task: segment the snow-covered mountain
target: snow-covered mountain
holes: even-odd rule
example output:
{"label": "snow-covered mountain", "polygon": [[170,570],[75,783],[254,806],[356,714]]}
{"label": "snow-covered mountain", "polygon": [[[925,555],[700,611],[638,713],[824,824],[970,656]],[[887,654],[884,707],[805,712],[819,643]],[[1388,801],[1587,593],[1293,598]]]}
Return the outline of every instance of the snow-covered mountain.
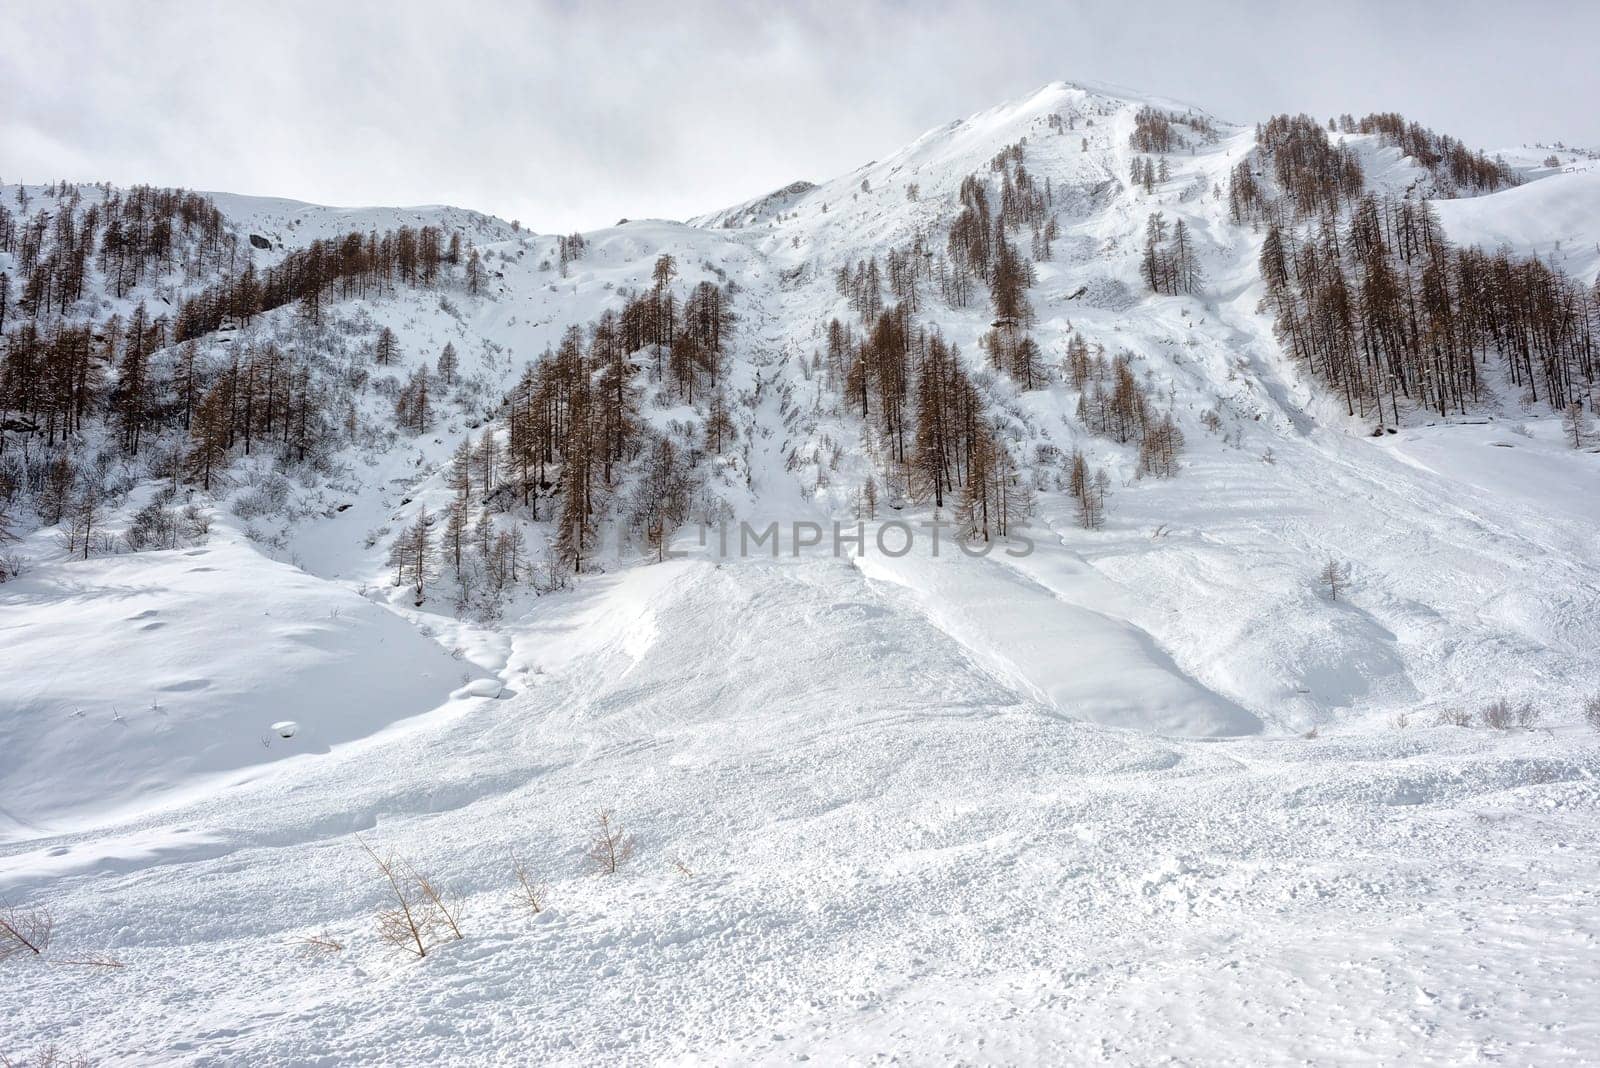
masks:
{"label": "snow-covered mountain", "polygon": [[[59,253],[133,197],[105,186],[4,188],[12,219],[0,477],[16,542],[1,548],[0,897],[22,919],[50,910],[57,961],[113,957],[122,968],[40,967],[26,949],[0,961],[0,1054],[82,1049],[98,1062],[789,1061],[1252,1063],[1311,1060],[1593,1062],[1600,1040],[1582,1011],[1597,987],[1593,874],[1600,679],[1600,456],[1584,436],[1600,328],[1600,162],[1582,151],[1506,150],[1494,189],[1464,183],[1441,147],[1335,122],[1325,158],[1359,176],[1320,213],[1292,212],[1291,171],[1272,137],[1176,102],[1066,81],[944,127],[832,181],[797,183],[685,223],[643,219],[561,238],[460,208],[348,209],[210,193],[226,235],[169,222],[177,238],[125,286],[125,255],[91,252],[78,293]],[[1459,276],[1444,281],[1450,331],[1420,331],[1438,363],[1412,383],[1400,362],[1340,386],[1320,345],[1308,361],[1261,263],[1269,240],[1325,250],[1359,212],[1358,193],[1396,213],[1431,204],[1430,248],[1479,246],[1513,272],[1553,271],[1563,319],[1537,365],[1484,349]],[[362,844],[400,864],[400,900],[432,923],[409,954],[375,926],[397,899]],[[612,876],[592,873],[598,810],[632,834],[632,854]],[[1470,370],[1474,391],[1441,415],[1430,404]],[[1556,364],[1579,418],[1540,392]],[[296,299],[239,306],[240,280]],[[1267,206],[1236,211],[1241,163]],[[1419,255],[1411,327],[1430,294]]]}

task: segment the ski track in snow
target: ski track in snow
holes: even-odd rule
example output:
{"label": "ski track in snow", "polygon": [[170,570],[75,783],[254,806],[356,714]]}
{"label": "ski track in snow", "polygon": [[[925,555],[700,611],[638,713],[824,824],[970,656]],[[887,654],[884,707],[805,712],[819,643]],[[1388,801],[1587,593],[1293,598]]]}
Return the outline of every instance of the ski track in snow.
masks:
{"label": "ski track in snow", "polygon": [[[387,590],[381,550],[362,538],[441,501],[448,439],[372,459],[363,496],[294,532],[299,569],[264,559],[225,527],[210,548],[230,562],[213,588],[177,553],[50,566],[0,591],[0,643],[33,642],[29,662],[49,665],[100,626],[72,675],[29,673],[0,729],[0,899],[49,903],[61,956],[110,952],[128,966],[101,974],[13,961],[0,964],[0,1053],[16,1056],[54,1041],[107,1064],[622,1063],[1593,1063],[1600,1055],[1600,893],[1594,881],[1600,748],[1570,712],[1599,680],[1596,455],[1563,450],[1550,418],[1418,426],[1374,442],[1283,362],[1255,306],[1254,244],[1185,187],[1226,172],[1248,129],[1184,157],[1153,205],[1126,186],[1132,99],[1063,85],[930,133],[897,155],[825,184],[708,216],[709,230],[648,221],[601,232],[565,279],[506,262],[506,290],[459,322],[402,299],[373,310],[425,349],[470,333],[502,344],[508,374],[673,249],[689,274],[715,262],[740,279],[740,336],[729,389],[749,393],[750,485],[726,488],[748,522],[845,519],[866,444],[859,423],[831,413],[804,364],[837,304],[826,268],[935,223],[960,179],[1026,133],[1030,171],[1097,191],[1061,238],[1087,254],[1040,265],[1038,334],[1051,352],[1071,325],[1153,369],[1191,439],[1178,480],[1134,483],[1128,452],[1076,435],[1064,387],[1013,396],[1028,441],[1086,447],[1114,476],[1108,528],[1084,533],[1061,493],[1041,494],[1026,558],[927,551],[839,560],[819,549],[739,559],[678,536],[679,560],[607,569],[491,628],[463,623]],[[1133,283],[1136,236],[1152,206],[1185,216],[1208,241],[1209,301],[1149,299],[1123,309],[1066,303],[1063,295],[1094,279]],[[374,936],[382,888],[355,835],[438,876],[464,901],[466,937],[409,962]],[[1589,180],[1573,173],[1444,210],[1446,226],[1538,247],[1536,203]],[[448,208],[339,212],[258,198],[222,197],[228,215],[293,244],[317,227],[393,225]],[[1492,733],[1430,726],[1433,713],[1505,694],[1539,700],[1550,730]],[[613,879],[580,874],[588,819],[610,807],[640,842],[636,860]],[[846,454],[832,487],[804,486],[785,458],[826,433]],[[1044,115],[1073,107],[1100,120],[1090,153],[1047,134]],[[534,917],[513,900],[513,852],[549,883],[549,908]],[[173,707],[119,723],[101,712],[119,694],[172,693]],[[140,652],[124,625],[182,627],[173,663]],[[937,318],[975,368],[982,307]],[[1313,578],[1329,554],[1355,565],[1347,598],[1330,605]],[[262,726],[287,717],[310,725],[294,745],[261,746]],[[1225,411],[1237,447],[1199,429],[1207,407]],[[307,957],[293,940],[326,931],[345,951]],[[249,589],[272,588],[284,620],[265,623]],[[456,688],[486,674],[505,685],[500,700]],[[26,719],[61,715],[67,692],[100,720]],[[484,236],[516,246],[501,224],[461,212]],[[197,592],[231,604],[219,614],[184,605]],[[820,277],[782,281],[800,263],[822,263]]]}

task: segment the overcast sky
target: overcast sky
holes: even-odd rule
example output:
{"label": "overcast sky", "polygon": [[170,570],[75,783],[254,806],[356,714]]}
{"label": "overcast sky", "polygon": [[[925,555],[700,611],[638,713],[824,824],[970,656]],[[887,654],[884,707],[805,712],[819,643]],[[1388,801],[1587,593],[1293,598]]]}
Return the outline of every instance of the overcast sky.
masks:
{"label": "overcast sky", "polygon": [[766,192],[796,178],[823,179],[887,154],[927,129],[1062,78],[1111,82],[1193,102],[1220,117],[1249,122],[1283,109],[1327,114],[1393,109],[1488,149],[1538,140],[1600,146],[1600,3],[1595,0],[1232,2],[1055,2],[609,3],[496,3],[192,2],[7,0],[0,28],[0,180],[102,179],[287,196],[337,205],[451,203],[518,219],[542,232],[599,227],[623,217],[683,217]]}

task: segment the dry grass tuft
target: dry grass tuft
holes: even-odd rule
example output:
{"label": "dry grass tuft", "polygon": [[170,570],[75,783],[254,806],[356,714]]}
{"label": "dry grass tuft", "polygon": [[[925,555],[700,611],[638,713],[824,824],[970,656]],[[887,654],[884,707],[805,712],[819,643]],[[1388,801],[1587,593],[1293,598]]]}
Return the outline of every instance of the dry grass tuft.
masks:
{"label": "dry grass tuft", "polygon": [[293,944],[305,955],[322,955],[342,952],[346,946],[325,932],[314,936],[304,936],[294,940]]}

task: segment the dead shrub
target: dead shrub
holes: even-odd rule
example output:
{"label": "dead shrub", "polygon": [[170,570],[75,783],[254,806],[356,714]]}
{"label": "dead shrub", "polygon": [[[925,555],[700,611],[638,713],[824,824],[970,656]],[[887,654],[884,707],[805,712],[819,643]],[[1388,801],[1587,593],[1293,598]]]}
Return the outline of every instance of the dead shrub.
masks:
{"label": "dead shrub", "polygon": [[448,930],[453,940],[461,940],[463,936],[459,923],[461,915],[461,905],[459,900],[451,900],[441,885],[428,876],[415,870],[407,863],[406,868],[436,921],[439,928]]}
{"label": "dead shrub", "polygon": [[88,1057],[80,1052],[70,1054],[54,1044],[36,1051],[32,1056],[20,1061],[14,1061],[0,1052],[0,1068],[89,1068],[91,1062]]}
{"label": "dead shrub", "polygon": [[635,840],[616,820],[611,810],[602,809],[597,811],[589,844],[586,853],[586,862],[589,869],[596,874],[613,875],[632,858],[635,848]]}
{"label": "dead shrub", "polygon": [[55,958],[46,956],[54,931],[54,921],[49,909],[42,907],[25,908],[0,903],[0,963],[13,957],[38,959],[52,965],[109,968],[123,968],[123,963],[108,956],[98,955],[76,958]]}
{"label": "dead shrub", "polygon": [[1482,726],[1496,730],[1508,730],[1514,727],[1527,729],[1536,725],[1539,719],[1539,713],[1531,701],[1525,701],[1515,707],[1507,698],[1501,697],[1485,706],[1479,713],[1479,721]]}
{"label": "dead shrub", "polygon": [[47,909],[41,907],[27,908],[6,905],[0,907],[0,962],[17,955],[42,957],[49,947],[54,927],[53,917]]}
{"label": "dead shrub", "polygon": [[1444,709],[1439,712],[1436,718],[1436,724],[1440,726],[1470,727],[1472,723],[1472,714],[1464,709]]}
{"label": "dead shrub", "polygon": [[120,969],[126,966],[123,963],[107,955],[93,955],[88,957],[67,959],[51,959],[48,964],[115,969]]}
{"label": "dead shrub", "polygon": [[325,932],[314,936],[304,936],[294,940],[294,944],[305,956],[318,956],[342,952],[346,946]]}
{"label": "dead shrub", "polygon": [[418,958],[426,957],[429,949],[443,941],[462,939],[459,904],[452,904],[438,884],[420,873],[407,861],[392,854],[382,858],[359,834],[356,839],[377,867],[394,898],[394,907],[380,909],[377,915],[379,938],[402,951]]}
{"label": "dead shrub", "polygon": [[519,885],[515,896],[518,903],[527,907],[532,914],[536,915],[543,911],[546,906],[548,895],[548,889],[546,885],[535,878],[529,868],[513,853],[512,860],[513,872]]}
{"label": "dead shrub", "polygon": [[1600,696],[1594,696],[1587,699],[1583,707],[1583,717],[1588,726],[1593,730],[1600,731]]}

